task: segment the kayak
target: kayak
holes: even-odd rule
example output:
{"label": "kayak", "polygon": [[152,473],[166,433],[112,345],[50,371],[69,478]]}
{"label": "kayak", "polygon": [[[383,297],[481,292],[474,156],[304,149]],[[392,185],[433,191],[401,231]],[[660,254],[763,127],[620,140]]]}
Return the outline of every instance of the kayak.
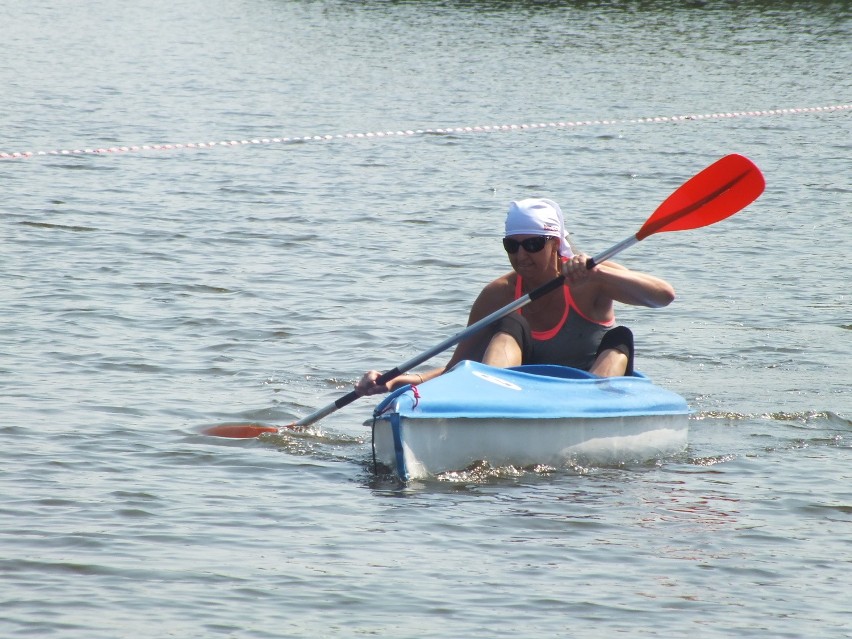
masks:
{"label": "kayak", "polygon": [[494,467],[562,466],[570,462],[605,464],[646,461],[686,450],[690,409],[683,397],[653,384],[648,377],[637,371],[632,376],[601,378],[579,369],[549,365],[530,365],[503,369],[465,360],[446,373],[421,384],[397,389],[375,408],[373,416],[373,449],[375,460],[393,471],[403,481],[425,478],[449,471],[461,471],[483,461]]}

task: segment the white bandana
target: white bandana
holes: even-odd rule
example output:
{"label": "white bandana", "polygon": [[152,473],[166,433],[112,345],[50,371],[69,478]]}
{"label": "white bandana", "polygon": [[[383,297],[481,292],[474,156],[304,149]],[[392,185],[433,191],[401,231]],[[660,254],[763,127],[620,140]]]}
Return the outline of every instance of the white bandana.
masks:
{"label": "white bandana", "polygon": [[561,238],[559,254],[564,257],[569,258],[573,256],[573,252],[567,240],[567,232],[565,227],[564,216],[558,204],[551,200],[543,198],[530,198],[522,200],[511,202],[505,224],[505,236],[522,235],[541,235]]}

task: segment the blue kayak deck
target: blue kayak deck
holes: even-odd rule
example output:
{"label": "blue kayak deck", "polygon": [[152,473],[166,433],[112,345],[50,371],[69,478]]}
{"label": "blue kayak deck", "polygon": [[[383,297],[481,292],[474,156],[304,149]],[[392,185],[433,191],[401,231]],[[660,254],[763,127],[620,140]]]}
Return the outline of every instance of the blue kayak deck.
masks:
{"label": "blue kayak deck", "polygon": [[379,418],[389,411],[410,419],[455,418],[502,418],[511,419],[604,418],[655,415],[689,414],[690,410],[682,396],[652,384],[650,379],[638,372],[628,377],[601,378],[580,370],[561,366],[539,365],[501,369],[470,361],[463,361],[447,373],[415,387],[407,386],[396,390],[375,408],[374,415]]}

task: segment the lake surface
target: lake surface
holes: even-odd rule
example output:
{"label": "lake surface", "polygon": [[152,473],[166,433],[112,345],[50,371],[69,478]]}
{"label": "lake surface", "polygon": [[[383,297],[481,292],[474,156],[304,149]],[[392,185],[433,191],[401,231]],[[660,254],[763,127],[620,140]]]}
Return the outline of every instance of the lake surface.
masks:
{"label": "lake surface", "polygon": [[[3,329],[0,365],[0,632],[5,637],[450,637],[851,637],[847,595],[852,584],[852,308],[847,260],[852,251],[852,7],[849,2],[612,2],[255,0],[115,3],[6,0],[0,8],[0,157]],[[499,241],[507,202],[536,194],[560,201],[579,248],[598,253],[635,232],[669,192],[726,153],[743,153],[763,169],[768,189],[756,203],[713,228],[649,237],[618,260],[672,281],[679,298],[667,309],[617,308],[638,339],[638,369],[686,398],[692,409],[689,449],[682,455],[615,467],[476,468],[406,485],[372,471],[368,421],[375,401],[362,399],[306,431],[241,441],[204,437],[203,427],[228,422],[290,423],[348,392],[364,370],[392,368],[461,329],[480,287],[509,267]]]}

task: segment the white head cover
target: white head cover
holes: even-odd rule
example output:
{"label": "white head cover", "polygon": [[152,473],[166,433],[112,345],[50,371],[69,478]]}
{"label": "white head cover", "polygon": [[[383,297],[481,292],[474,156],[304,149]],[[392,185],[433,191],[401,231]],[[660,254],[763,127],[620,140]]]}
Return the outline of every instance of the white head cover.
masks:
{"label": "white head cover", "polygon": [[522,200],[511,202],[505,224],[505,236],[520,235],[540,235],[556,237],[560,238],[559,254],[564,257],[572,258],[573,252],[567,240],[567,232],[565,227],[564,216],[558,204],[551,200],[543,198],[529,198]]}

